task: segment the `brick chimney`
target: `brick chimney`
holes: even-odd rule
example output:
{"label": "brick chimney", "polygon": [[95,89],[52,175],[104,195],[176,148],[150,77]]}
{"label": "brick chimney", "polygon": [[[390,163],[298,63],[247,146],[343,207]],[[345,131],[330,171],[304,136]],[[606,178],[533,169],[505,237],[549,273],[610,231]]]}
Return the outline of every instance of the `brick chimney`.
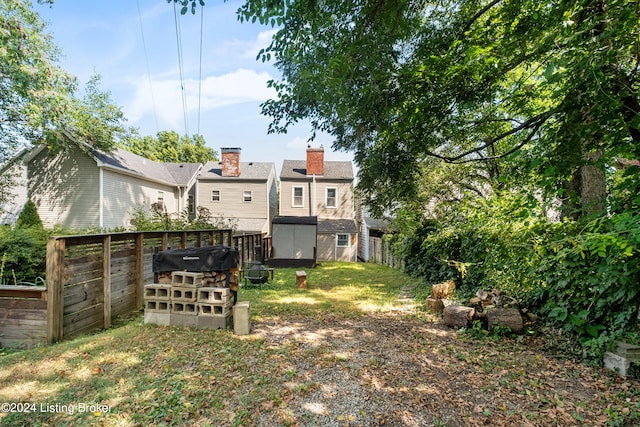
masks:
{"label": "brick chimney", "polygon": [[221,148],[222,166],[222,177],[236,177],[240,175],[240,154],[241,148]]}
{"label": "brick chimney", "polygon": [[313,148],[308,146],[307,150],[306,169],[306,175],[324,175],[324,149],[321,145],[320,148]]}

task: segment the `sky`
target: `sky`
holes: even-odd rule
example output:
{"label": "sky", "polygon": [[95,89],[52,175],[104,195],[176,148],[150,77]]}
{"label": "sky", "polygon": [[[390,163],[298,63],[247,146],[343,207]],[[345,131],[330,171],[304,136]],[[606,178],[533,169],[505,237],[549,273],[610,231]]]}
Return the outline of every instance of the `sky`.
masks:
{"label": "sky", "polygon": [[[53,6],[39,4],[33,0],[33,7],[47,24],[46,32],[51,34],[62,55],[59,66],[77,77],[82,89],[92,75],[99,74],[101,78],[100,90],[109,92],[114,103],[121,108],[128,120],[127,125],[137,128],[141,135],[155,135],[158,131],[173,130],[181,134],[202,134],[208,145],[220,153],[220,147],[241,147],[241,161],[273,162],[279,175],[283,159],[304,159],[311,128],[307,123],[296,125],[286,134],[266,134],[271,119],[260,114],[260,103],[275,96],[275,91],[267,87],[267,80],[281,78],[272,63],[255,60],[260,49],[268,46],[275,29],[255,23],[239,23],[235,12],[244,2],[237,0],[205,0],[205,7],[194,15],[189,12],[183,16],[166,0],[55,0]],[[352,160],[351,153],[331,151],[332,137],[320,133],[311,144],[315,147],[323,145],[325,149],[325,160]]]}

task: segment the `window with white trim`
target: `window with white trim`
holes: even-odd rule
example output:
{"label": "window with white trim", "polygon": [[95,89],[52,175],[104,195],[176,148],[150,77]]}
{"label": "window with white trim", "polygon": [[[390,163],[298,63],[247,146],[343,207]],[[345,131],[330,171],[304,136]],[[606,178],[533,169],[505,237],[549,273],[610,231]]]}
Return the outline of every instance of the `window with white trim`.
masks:
{"label": "window with white trim", "polygon": [[248,203],[252,201],[252,191],[250,190],[244,190],[243,193],[243,202]]}
{"label": "window with white trim", "polygon": [[211,201],[214,202],[219,202],[220,200],[220,190],[212,190],[211,193]]}
{"label": "window with white trim", "polygon": [[337,206],[337,188],[328,187],[330,188],[326,188],[326,192],[325,205],[328,208],[336,208]]}
{"label": "window with white trim", "polygon": [[294,186],[293,188],[292,199],[292,207],[304,207],[304,187],[300,186]]}
{"label": "window with white trim", "polygon": [[349,247],[350,241],[350,235],[348,234],[343,234],[341,233],[336,235],[336,246],[339,247]]}

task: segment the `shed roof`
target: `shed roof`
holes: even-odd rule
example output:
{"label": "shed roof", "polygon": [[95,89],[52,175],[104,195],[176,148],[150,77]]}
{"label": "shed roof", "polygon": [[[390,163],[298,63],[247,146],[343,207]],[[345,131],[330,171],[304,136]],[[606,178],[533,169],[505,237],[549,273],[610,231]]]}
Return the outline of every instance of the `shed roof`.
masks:
{"label": "shed roof", "polygon": [[358,229],[354,219],[319,219],[318,222],[318,233],[357,233]]}

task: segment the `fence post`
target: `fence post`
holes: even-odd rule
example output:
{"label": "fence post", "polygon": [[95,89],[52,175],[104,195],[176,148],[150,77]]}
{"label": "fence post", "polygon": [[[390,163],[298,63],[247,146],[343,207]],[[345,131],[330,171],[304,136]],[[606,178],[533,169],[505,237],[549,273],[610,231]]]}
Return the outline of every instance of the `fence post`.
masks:
{"label": "fence post", "polygon": [[47,339],[49,343],[53,343],[62,340],[63,336],[63,300],[65,243],[65,239],[57,239],[52,237],[47,241],[46,256],[46,272],[47,294]]}
{"label": "fence post", "polygon": [[140,309],[144,304],[144,233],[138,233],[135,238],[135,272],[136,294],[136,309]]}
{"label": "fence post", "polygon": [[111,235],[106,235],[103,237],[102,252],[102,259],[103,263],[102,267],[103,279],[103,328],[109,328],[111,325]]}

